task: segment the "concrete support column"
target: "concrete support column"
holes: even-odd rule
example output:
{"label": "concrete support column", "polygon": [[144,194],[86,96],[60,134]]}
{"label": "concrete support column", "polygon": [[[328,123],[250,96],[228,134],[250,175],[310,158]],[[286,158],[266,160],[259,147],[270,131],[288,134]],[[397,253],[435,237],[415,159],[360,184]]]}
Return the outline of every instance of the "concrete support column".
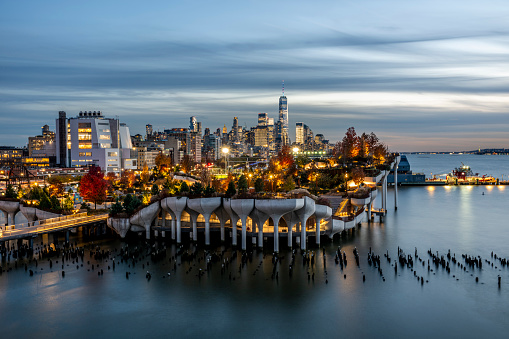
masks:
{"label": "concrete support column", "polygon": [[225,240],[225,224],[221,219],[220,224],[220,236],[221,242],[224,242]]}
{"label": "concrete support column", "polygon": [[164,238],[166,237],[166,235],[165,231],[161,231],[161,237]]}
{"label": "concrete support column", "polygon": [[15,225],[15,213],[13,212],[9,212],[8,215],[7,225]]}
{"label": "concrete support column", "polygon": [[146,239],[149,240],[150,238],[150,232],[151,234],[150,229],[150,227],[149,227],[147,228],[146,229]]}
{"label": "concrete support column", "polygon": [[171,239],[174,240],[176,239],[177,235],[177,231],[176,224],[179,222],[174,219],[171,219],[170,223],[171,227]]}
{"label": "concrete support column", "polygon": [[242,218],[241,219],[242,226],[241,235],[241,244],[242,250],[244,250],[245,251],[247,247],[247,224],[246,226],[247,220],[247,216]]}
{"label": "concrete support column", "polygon": [[68,243],[69,243],[70,232],[68,229],[65,234],[65,242]]}
{"label": "concrete support column", "polygon": [[301,221],[301,241],[300,239],[301,245],[301,250],[306,250],[306,229],[307,217],[305,220]]}
{"label": "concrete support column", "polygon": [[157,238],[159,234],[158,231],[159,230],[154,230],[154,237]]}
{"label": "concrete support column", "polygon": [[273,219],[274,227],[274,252],[278,253],[279,251],[279,230],[278,228],[279,218],[275,218]]}
{"label": "concrete support column", "polygon": [[320,246],[320,224],[322,219],[317,217],[316,218],[315,227],[316,241],[316,245]]}
{"label": "concrete support column", "polygon": [[58,235],[55,231],[53,234],[53,242],[56,246],[58,243]]}
{"label": "concrete support column", "polygon": [[231,222],[232,229],[231,227],[232,237],[232,244],[233,246],[237,246],[237,223],[239,219],[238,218],[234,220],[233,219],[235,218],[232,218],[232,224]]}
{"label": "concrete support column", "polygon": [[261,224],[257,223],[258,229],[258,244],[257,244],[259,248],[263,248],[263,224],[259,225]]}
{"label": "concrete support column", "polygon": [[290,226],[288,228],[288,247],[291,248],[292,248],[293,244],[293,228],[294,227]]}
{"label": "concrete support column", "polygon": [[205,245],[208,246],[210,245],[210,215],[208,216],[206,216],[205,223]]}
{"label": "concrete support column", "polygon": [[179,217],[177,217],[176,222],[176,239],[178,244],[182,243],[181,242],[182,233],[181,230],[181,221]]}
{"label": "concrete support column", "polygon": [[29,249],[33,250],[33,238],[29,238],[28,241]]}

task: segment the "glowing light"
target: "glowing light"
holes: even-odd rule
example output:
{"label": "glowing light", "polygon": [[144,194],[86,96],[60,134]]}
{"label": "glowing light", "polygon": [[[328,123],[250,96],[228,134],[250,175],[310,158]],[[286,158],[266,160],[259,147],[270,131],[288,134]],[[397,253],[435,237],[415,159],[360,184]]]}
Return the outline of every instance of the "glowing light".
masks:
{"label": "glowing light", "polygon": [[435,187],[433,186],[427,186],[427,190],[431,192],[435,190]]}
{"label": "glowing light", "polygon": [[485,187],[489,190],[492,190],[493,188],[493,186],[489,185],[488,185]]}
{"label": "glowing light", "polygon": [[228,148],[224,148],[223,147],[222,152],[225,154],[229,153],[229,149]]}
{"label": "glowing light", "polygon": [[505,186],[499,185],[497,186],[499,190],[504,190],[505,188]]}
{"label": "glowing light", "polygon": [[447,190],[450,190],[452,187],[448,185],[447,185],[443,187]]}
{"label": "glowing light", "polygon": [[293,147],[293,151],[294,153],[298,153],[299,152],[299,148],[295,147],[294,149]]}

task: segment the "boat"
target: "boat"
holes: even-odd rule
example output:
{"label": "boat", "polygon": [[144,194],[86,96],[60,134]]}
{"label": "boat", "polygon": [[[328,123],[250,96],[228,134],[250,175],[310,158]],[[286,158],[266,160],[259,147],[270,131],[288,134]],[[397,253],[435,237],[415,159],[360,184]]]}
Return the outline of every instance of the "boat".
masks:
{"label": "boat", "polygon": [[479,174],[480,173],[473,173],[473,172],[470,167],[461,163],[461,166],[454,169],[450,175],[451,177],[455,177],[459,180],[466,180],[469,178],[478,178]]}

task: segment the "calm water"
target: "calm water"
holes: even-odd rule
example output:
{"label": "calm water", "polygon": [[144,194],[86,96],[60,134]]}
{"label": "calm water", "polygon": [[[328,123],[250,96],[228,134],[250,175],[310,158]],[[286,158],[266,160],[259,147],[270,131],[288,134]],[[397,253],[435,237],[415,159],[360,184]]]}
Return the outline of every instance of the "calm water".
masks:
{"label": "calm water", "polygon": [[[60,265],[54,264],[52,272],[47,262],[40,263],[36,275],[31,278],[22,268],[0,275],[0,331],[2,338],[25,337],[142,337],[273,337],[340,336],[365,338],[378,337],[409,337],[428,338],[432,336],[474,338],[483,337],[506,338],[509,330],[509,268],[503,268],[496,262],[493,268],[485,262],[482,270],[461,269],[452,264],[450,274],[441,268],[427,273],[428,248],[445,255],[449,248],[462,264],[461,254],[478,255],[493,262],[491,251],[508,259],[509,227],[506,216],[509,187],[407,187],[399,189],[399,210],[393,210],[393,191],[389,191],[389,212],[384,223],[364,224],[354,232],[324,245],[326,255],[315,248],[316,260],[314,267],[304,266],[301,251],[296,252],[293,274],[289,275],[291,253],[283,251],[277,280],[272,278],[272,252],[254,251],[252,258],[239,272],[240,256],[234,259],[223,276],[219,263],[213,263],[211,271],[198,279],[198,268],[205,268],[204,260],[183,263],[174,271],[169,259],[176,249],[169,244],[167,260],[143,268],[139,262],[134,268],[121,263],[113,271],[106,268],[112,261],[96,262],[86,256],[84,266],[78,270],[71,264],[65,267],[66,275],[62,279]],[[388,263],[383,256],[387,249],[393,262],[396,258],[398,245],[408,254],[413,254],[416,246],[420,258],[427,260],[424,268],[416,259],[414,266],[417,275],[429,281],[421,286],[410,269],[399,266],[395,275],[393,263]],[[381,259],[384,281],[376,268],[368,265],[366,257],[370,247]],[[348,265],[342,270],[333,260],[338,246],[347,253]],[[95,240],[104,249],[118,248],[127,245],[116,239]],[[87,260],[105,270],[103,277],[97,275],[97,269],[88,271]],[[360,267],[356,266],[352,251],[356,246],[360,253]],[[147,268],[153,275],[149,282],[145,277]],[[502,287],[497,286],[497,275],[502,275]],[[308,281],[307,272],[315,273],[315,279]],[[445,168],[457,165],[455,158]],[[128,280],[125,276],[126,271],[134,272]]]}

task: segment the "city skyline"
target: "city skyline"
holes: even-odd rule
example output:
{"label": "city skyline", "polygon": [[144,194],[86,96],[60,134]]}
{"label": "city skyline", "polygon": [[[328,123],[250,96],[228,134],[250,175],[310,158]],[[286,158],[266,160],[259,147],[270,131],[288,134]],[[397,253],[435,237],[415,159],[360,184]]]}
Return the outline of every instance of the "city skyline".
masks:
{"label": "city skyline", "polygon": [[0,33],[3,47],[0,52],[0,144],[21,146],[46,123],[53,130],[54,115],[61,110],[75,116],[80,110],[100,110],[110,117],[119,116],[130,128],[132,134],[144,134],[146,123],[158,129],[188,126],[190,115],[212,130],[229,124],[234,117],[238,117],[240,126],[256,126],[258,114],[264,112],[277,120],[281,81],[285,80],[285,94],[288,98],[290,140],[295,141],[295,122],[302,122],[318,133],[322,133],[332,142],[340,140],[348,127],[354,126],[358,132],[374,132],[395,151],[461,151],[474,149],[507,147],[509,126],[506,70],[509,38],[505,22],[509,9],[503,1],[491,1],[483,5],[473,1],[444,3],[435,1],[405,3],[397,1],[363,3],[325,2],[314,4],[279,2],[277,8],[268,3],[232,3],[225,7],[207,3],[177,4],[155,1],[149,6],[134,2],[125,4],[118,2],[62,5],[55,1],[0,4]]}

